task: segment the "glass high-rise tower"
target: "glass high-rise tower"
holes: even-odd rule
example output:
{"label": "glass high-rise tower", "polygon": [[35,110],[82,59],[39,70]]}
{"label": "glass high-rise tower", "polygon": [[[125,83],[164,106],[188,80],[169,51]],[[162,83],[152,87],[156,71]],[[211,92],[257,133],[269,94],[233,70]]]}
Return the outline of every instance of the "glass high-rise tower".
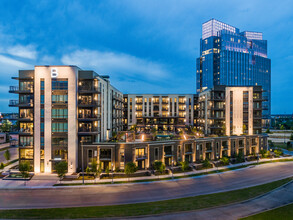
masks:
{"label": "glass high-rise tower", "polygon": [[263,120],[263,124],[269,123],[269,121],[271,110],[271,61],[267,56],[267,40],[263,40],[262,33],[247,31],[242,32],[237,28],[214,19],[212,19],[202,24],[202,37],[200,40],[200,56],[197,60],[197,70],[196,79],[197,93],[212,88],[217,85],[236,86],[251,86],[258,85],[263,87],[263,95],[264,101],[262,106],[263,110],[262,114]]}

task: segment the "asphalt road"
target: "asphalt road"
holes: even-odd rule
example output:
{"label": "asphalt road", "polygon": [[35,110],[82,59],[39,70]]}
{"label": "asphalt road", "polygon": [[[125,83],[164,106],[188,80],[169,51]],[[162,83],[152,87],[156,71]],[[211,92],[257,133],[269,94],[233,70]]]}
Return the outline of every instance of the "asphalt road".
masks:
{"label": "asphalt road", "polygon": [[0,209],[46,208],[65,207],[92,206],[110,205],[131,203],[146,202],[171,199],[227,191],[253,186],[293,176],[293,162],[281,162],[266,164],[218,174],[192,178],[182,179],[174,181],[167,181],[146,183],[105,185],[99,185],[95,186],[46,189],[23,189],[11,190],[5,189],[0,190]]}

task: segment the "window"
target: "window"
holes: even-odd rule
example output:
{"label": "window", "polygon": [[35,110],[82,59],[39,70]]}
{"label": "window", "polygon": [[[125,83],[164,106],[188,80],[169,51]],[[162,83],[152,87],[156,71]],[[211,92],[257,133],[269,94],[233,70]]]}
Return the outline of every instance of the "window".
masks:
{"label": "window", "polygon": [[52,118],[68,118],[68,109],[52,109]]}
{"label": "window", "polygon": [[52,146],[67,147],[68,143],[68,138],[52,138]]}
{"label": "window", "polygon": [[41,90],[44,90],[44,79],[41,79]]}
{"label": "window", "polygon": [[29,137],[21,136],[20,137],[19,143],[20,147],[27,146],[33,146],[33,137]]}
{"label": "window", "polygon": [[68,95],[52,95],[52,103],[67,103],[68,99]]}
{"label": "window", "polygon": [[41,96],[40,103],[43,104],[44,104],[44,95],[42,94]]}
{"label": "window", "polygon": [[68,123],[52,123],[52,132],[67,132],[68,130]]}
{"label": "window", "polygon": [[62,80],[52,80],[52,90],[68,90],[68,81]]}
{"label": "window", "polygon": [[154,158],[155,160],[159,160],[159,148],[155,148],[154,154]]}
{"label": "window", "polygon": [[40,125],[41,125],[41,132],[44,132],[44,123],[42,121]]}

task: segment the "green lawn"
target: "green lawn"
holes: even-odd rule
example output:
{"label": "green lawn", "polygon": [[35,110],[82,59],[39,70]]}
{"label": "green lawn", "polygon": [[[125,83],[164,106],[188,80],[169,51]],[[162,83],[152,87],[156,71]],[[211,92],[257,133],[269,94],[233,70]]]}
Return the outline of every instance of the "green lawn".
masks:
{"label": "green lawn", "polygon": [[0,218],[12,218],[16,219],[18,218],[22,219],[26,218],[53,219],[60,218],[58,219],[85,218],[112,217],[147,215],[194,210],[212,207],[246,200],[260,195],[270,191],[292,180],[292,178],[285,179],[249,188],[221,193],[191,197],[155,202],[132,204],[125,205],[105,206],[70,208],[37,209],[9,210],[4,210],[0,211]]}
{"label": "green lawn", "polygon": [[249,220],[274,220],[279,219],[286,220],[293,219],[293,204],[290,204],[279,208],[264,212],[251,216],[247,217],[242,219]]}

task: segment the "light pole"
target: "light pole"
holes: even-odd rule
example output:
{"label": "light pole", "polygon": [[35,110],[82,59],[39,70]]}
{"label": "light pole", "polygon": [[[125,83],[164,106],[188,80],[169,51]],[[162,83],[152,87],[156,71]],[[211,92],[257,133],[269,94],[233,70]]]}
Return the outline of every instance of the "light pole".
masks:
{"label": "light pole", "polygon": [[81,142],[81,146],[82,154],[81,152],[82,158],[82,183],[84,186],[84,164],[83,151],[83,142],[81,139],[80,144]]}
{"label": "light pole", "polygon": [[114,176],[113,169],[113,163],[111,163],[112,176],[112,185],[113,183],[113,174]]}
{"label": "light pole", "polygon": [[172,158],[172,181],[174,178],[173,173],[173,169],[174,161]]}
{"label": "light pole", "polygon": [[217,161],[216,165],[217,163],[216,167],[217,165],[217,173],[218,171],[218,163],[219,155],[217,153],[216,157]]}

